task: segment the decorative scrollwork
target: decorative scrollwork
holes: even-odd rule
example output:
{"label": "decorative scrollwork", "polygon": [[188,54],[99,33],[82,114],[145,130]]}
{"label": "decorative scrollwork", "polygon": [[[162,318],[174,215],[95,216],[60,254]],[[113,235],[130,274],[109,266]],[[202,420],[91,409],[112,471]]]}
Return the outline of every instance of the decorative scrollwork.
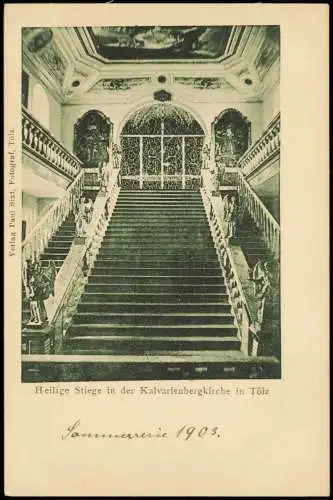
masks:
{"label": "decorative scrollwork", "polygon": [[200,176],[196,177],[192,177],[186,176],[185,179],[185,189],[192,190],[196,190],[200,188]]}
{"label": "decorative scrollwork", "polygon": [[122,153],[121,172],[121,176],[128,176],[139,175],[140,171],[140,137],[121,137],[121,147],[123,154]]}
{"label": "decorative scrollwork", "polygon": [[121,182],[121,186],[123,189],[134,190],[138,190],[140,187],[140,183],[139,178],[135,179],[130,178],[122,177]]}
{"label": "decorative scrollwork", "polygon": [[202,163],[201,159],[201,155],[203,144],[203,137],[185,137],[185,175],[200,175]]}
{"label": "decorative scrollwork", "polygon": [[178,178],[180,177],[175,176],[173,177],[164,178],[164,189],[167,190],[181,190],[182,188],[182,180]]}
{"label": "decorative scrollwork", "polygon": [[150,190],[157,190],[161,189],[161,182],[160,180],[158,181],[143,181],[143,189]]}

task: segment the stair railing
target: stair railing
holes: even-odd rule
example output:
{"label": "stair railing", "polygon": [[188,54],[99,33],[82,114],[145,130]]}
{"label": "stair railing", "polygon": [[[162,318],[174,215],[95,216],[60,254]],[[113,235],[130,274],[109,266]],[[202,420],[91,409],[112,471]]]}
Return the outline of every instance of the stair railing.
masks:
{"label": "stair railing", "polygon": [[203,184],[201,191],[203,201],[211,232],[223,275],[227,286],[228,293],[238,327],[238,336],[241,342],[241,351],[247,355],[252,355],[252,348],[253,332],[249,329],[252,323],[248,305],[239,279],[232,255],[226,241],[220,218],[218,216],[211,200],[209,189]]}
{"label": "stair railing", "polygon": [[29,259],[36,262],[48,244],[50,240],[67,216],[74,207],[76,202],[81,196],[83,189],[83,171],[81,171],[74,181],[71,183],[63,197],[59,198],[46,213],[27,236],[22,243],[22,263],[25,263]]}
{"label": "stair railing", "polygon": [[114,170],[107,192],[102,196],[103,202],[94,215],[90,226],[91,230],[86,239],[82,255],[75,267],[52,318],[50,318],[50,323],[53,327],[53,339],[52,343],[53,347],[53,352],[57,353],[61,348],[63,340],[82,295],[86,283],[95,262],[109,222],[112,216],[120,189],[118,185],[119,170]]}
{"label": "stair railing", "polygon": [[239,185],[238,190],[243,210],[246,210],[258,228],[262,233],[265,242],[268,248],[272,253],[275,258],[278,258],[280,253],[280,226],[250,185],[242,173],[243,172],[238,171],[238,175]]}
{"label": "stair railing", "polygon": [[280,152],[280,113],[278,113],[270,123],[262,135],[245,153],[238,161],[238,165],[242,172],[247,177],[265,162],[268,161]]}
{"label": "stair railing", "polygon": [[73,179],[77,176],[81,169],[82,165],[81,161],[67,150],[64,146],[53,137],[49,130],[42,126],[28,111],[23,105],[22,107],[22,143],[23,149],[29,152],[38,158],[44,163],[53,169],[71,179]]}

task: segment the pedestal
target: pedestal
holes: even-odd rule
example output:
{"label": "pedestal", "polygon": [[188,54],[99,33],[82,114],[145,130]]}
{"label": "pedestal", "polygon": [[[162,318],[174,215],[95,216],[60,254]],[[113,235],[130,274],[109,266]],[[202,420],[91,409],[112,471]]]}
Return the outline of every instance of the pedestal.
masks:
{"label": "pedestal", "polygon": [[31,325],[24,328],[22,332],[22,347],[21,345],[22,354],[53,354],[53,329],[51,326],[47,325],[43,327]]}

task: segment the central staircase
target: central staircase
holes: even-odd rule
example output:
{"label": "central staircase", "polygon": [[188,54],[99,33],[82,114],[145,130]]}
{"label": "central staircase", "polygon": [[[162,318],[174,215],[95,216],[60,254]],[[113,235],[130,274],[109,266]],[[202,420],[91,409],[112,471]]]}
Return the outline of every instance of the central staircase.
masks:
{"label": "central staircase", "polygon": [[123,356],[145,356],[148,362],[162,356],[178,355],[185,358],[195,354],[207,356],[223,352],[240,357],[240,342],[237,336],[237,328],[210,231],[200,192],[196,191],[135,191],[121,189],[113,214],[85,289],[64,340],[63,354],[87,354]]}

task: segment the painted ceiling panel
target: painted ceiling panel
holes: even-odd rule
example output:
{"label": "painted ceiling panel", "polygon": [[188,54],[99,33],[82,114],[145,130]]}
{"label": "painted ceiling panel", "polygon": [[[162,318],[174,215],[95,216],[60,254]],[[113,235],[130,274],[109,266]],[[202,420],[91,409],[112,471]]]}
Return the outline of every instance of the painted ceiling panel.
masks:
{"label": "painted ceiling panel", "polygon": [[209,27],[205,26],[196,27],[192,26],[137,26],[133,27],[101,27],[87,28],[95,44],[98,54],[111,61],[129,60],[151,60],[204,59],[212,60],[221,57],[225,54],[232,31],[232,26]]}

